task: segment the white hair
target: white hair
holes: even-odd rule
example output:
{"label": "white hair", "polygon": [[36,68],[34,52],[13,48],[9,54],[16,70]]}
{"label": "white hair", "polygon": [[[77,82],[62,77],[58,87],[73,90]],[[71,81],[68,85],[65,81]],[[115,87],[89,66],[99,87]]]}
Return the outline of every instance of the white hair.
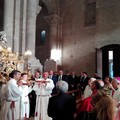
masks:
{"label": "white hair", "polygon": [[90,78],[90,79],[92,82],[96,80],[96,78]]}
{"label": "white hair", "polygon": [[115,77],[112,79],[118,84],[120,84],[120,81]]}
{"label": "white hair", "polygon": [[56,88],[58,92],[62,91],[63,92],[67,92],[68,90],[68,83],[62,80],[60,82],[59,80],[56,84]]}

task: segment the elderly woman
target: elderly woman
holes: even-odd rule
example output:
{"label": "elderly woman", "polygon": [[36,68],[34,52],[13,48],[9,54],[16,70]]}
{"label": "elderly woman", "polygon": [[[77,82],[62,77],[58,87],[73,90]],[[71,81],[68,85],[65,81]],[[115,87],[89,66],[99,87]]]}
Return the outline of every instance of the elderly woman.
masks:
{"label": "elderly woman", "polygon": [[92,95],[92,90],[91,89],[92,83],[97,79],[93,78],[90,78],[88,82],[88,84],[85,89],[83,93],[82,99],[88,98],[88,97]]}
{"label": "elderly woman", "polygon": [[76,101],[74,97],[67,94],[66,93],[68,90],[68,83],[64,81],[60,80],[62,81],[58,81],[56,84],[56,88],[58,92],[58,95],[56,96],[54,96],[49,99],[48,110],[48,115],[54,119],[52,120],[73,120],[74,118],[74,113],[76,109]]}

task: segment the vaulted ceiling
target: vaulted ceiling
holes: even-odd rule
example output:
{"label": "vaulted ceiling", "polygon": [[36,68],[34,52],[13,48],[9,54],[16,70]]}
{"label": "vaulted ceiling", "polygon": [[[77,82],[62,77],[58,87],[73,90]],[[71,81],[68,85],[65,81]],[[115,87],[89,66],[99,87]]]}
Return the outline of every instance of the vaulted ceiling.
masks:
{"label": "vaulted ceiling", "polygon": [[66,10],[67,10],[70,6],[72,10],[72,5],[78,1],[76,0],[40,0],[39,2],[41,7],[43,5],[43,3],[46,7],[48,11],[48,14],[56,14],[60,16],[62,16]]}
{"label": "vaulted ceiling", "polygon": [[59,0],[40,0],[40,5],[42,6],[43,3],[46,7],[48,11],[48,14],[53,14],[57,13],[58,4]]}

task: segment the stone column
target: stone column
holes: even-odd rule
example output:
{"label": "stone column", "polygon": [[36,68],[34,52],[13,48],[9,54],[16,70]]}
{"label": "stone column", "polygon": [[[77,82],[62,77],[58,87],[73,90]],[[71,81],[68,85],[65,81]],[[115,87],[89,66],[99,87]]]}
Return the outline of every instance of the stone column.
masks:
{"label": "stone column", "polygon": [[[35,55],[35,40],[36,36],[35,38],[36,34],[36,22],[37,12],[37,8],[38,4],[37,6],[37,0],[28,0],[27,7],[27,24],[26,29],[27,29],[26,33],[27,31],[26,36],[27,34],[26,39],[26,48],[27,50],[31,50],[33,58]],[[42,7],[39,6],[40,10],[39,9],[39,13]]]}
{"label": "stone column", "polygon": [[20,17],[21,15],[20,20],[20,46],[19,53],[20,53],[24,54],[25,52],[26,36],[26,26],[27,12],[27,0],[23,0],[19,1],[21,2]]}
{"label": "stone column", "polygon": [[22,0],[14,0],[14,15],[13,28],[13,44],[12,42],[13,46],[12,45],[13,52],[19,52],[20,44],[20,31],[21,33],[20,28],[20,7],[21,9],[20,2]]}
{"label": "stone column", "polygon": [[58,15],[54,14],[55,15],[50,15],[45,17],[45,20],[49,23],[50,27],[49,41],[50,46],[51,50],[56,49],[58,49],[58,25],[60,17],[59,19]]}
{"label": "stone column", "polygon": [[35,10],[36,6],[36,2],[32,0],[28,0],[27,3],[27,19],[26,34],[26,50],[31,50],[32,54],[32,56],[35,56],[35,27],[36,13],[36,8]]}
{"label": "stone column", "polygon": [[40,68],[42,72],[42,65],[41,65],[39,60],[35,58],[35,45],[36,41],[35,43],[36,33],[36,19],[37,15],[40,11],[40,10],[43,8],[39,6],[39,0],[27,0],[27,19],[26,23],[27,21],[26,30],[26,50],[30,50],[32,53],[32,55],[29,61],[28,61],[31,66],[32,70],[33,73],[34,71],[34,69],[39,68]]}
{"label": "stone column", "polygon": [[[60,47],[59,38],[59,29],[60,17],[58,15],[54,14],[55,15],[50,15],[45,17],[45,20],[49,23],[50,27],[49,42],[50,48],[51,50],[55,50],[56,51],[55,55],[60,55],[61,49]],[[51,58],[50,56],[50,59],[54,59],[55,60],[57,65],[61,65],[61,58],[60,57],[62,56],[59,56],[59,59],[57,58]],[[54,56],[57,57],[58,57],[58,56]]]}
{"label": "stone column", "polygon": [[4,32],[6,33],[7,37],[7,41],[9,46],[12,48],[13,52],[19,52],[19,42],[20,38],[19,40],[20,30],[20,1],[23,1],[21,0],[5,0],[4,7]]}
{"label": "stone column", "polygon": [[12,46],[13,40],[13,29],[14,15],[14,0],[4,0],[4,28],[3,26],[4,30],[5,34],[6,32],[7,37],[7,41],[9,46],[12,47],[13,45]]}

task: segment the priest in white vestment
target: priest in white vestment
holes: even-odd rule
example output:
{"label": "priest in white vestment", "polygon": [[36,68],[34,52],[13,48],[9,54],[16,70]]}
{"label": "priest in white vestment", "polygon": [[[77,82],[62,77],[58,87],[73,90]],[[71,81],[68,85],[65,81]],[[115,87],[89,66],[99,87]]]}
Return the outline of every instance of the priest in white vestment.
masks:
{"label": "priest in white vestment", "polygon": [[35,119],[33,120],[50,120],[52,119],[48,116],[47,112],[48,106],[48,102],[51,95],[50,95],[52,92],[53,87],[54,89],[54,84],[52,80],[47,77],[49,76],[48,72],[44,72],[43,74],[43,78],[41,78],[37,81],[35,81],[35,84],[33,88],[36,93],[37,97],[36,101],[35,116],[34,115]]}
{"label": "priest in white vestment", "polygon": [[16,70],[13,70],[10,74],[11,79],[10,79],[6,85],[6,87],[4,87],[4,96],[5,98],[4,103],[1,108],[1,113],[0,120],[18,120],[20,117],[20,97],[22,94],[22,87],[21,89],[22,82],[18,81],[20,82],[16,82],[20,79],[21,75],[20,71]]}

